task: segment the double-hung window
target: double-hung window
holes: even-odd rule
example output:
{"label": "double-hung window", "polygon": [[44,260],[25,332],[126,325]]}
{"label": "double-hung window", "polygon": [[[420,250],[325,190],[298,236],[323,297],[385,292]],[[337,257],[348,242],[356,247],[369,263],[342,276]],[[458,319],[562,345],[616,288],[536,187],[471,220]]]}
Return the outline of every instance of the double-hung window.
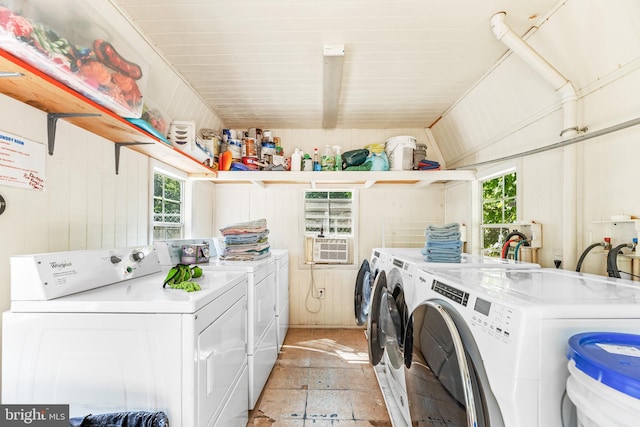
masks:
{"label": "double-hung window", "polygon": [[501,256],[501,251],[504,240],[510,231],[510,225],[516,223],[518,218],[517,205],[517,175],[515,170],[496,177],[482,181],[482,251],[483,255],[494,256]]}
{"label": "double-hung window", "polygon": [[185,216],[185,181],[164,173],[155,169],[153,180],[153,240],[181,239],[184,234]]}

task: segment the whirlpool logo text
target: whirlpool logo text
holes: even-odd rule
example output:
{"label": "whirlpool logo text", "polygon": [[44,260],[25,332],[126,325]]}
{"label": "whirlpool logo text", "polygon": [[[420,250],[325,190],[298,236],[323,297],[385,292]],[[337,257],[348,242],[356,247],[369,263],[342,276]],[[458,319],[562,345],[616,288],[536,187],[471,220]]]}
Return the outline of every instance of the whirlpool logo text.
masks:
{"label": "whirlpool logo text", "polygon": [[69,414],[69,405],[0,405],[0,420],[3,421],[0,425],[5,426],[26,426],[24,425],[34,426],[49,427],[68,426]]}

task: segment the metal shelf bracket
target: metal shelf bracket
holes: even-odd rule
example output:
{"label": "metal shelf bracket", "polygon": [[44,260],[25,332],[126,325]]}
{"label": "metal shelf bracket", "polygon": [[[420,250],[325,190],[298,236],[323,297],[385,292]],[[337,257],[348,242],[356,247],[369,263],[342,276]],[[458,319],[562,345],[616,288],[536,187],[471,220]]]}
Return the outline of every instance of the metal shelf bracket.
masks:
{"label": "metal shelf bracket", "polygon": [[119,173],[120,153],[122,145],[123,146],[146,145],[151,144],[155,144],[152,142],[116,142],[115,145],[115,172],[117,176]]}
{"label": "metal shelf bracket", "polygon": [[100,114],[86,113],[48,113],[47,117],[48,149],[49,155],[53,155],[55,142],[55,136],[56,130],[57,120],[61,118],[76,117],[85,117],[100,116]]}

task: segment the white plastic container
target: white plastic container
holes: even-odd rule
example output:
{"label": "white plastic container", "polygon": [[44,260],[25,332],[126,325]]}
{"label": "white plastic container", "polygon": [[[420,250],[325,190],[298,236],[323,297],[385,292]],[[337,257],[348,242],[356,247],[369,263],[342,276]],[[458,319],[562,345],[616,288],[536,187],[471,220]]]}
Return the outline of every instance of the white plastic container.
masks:
{"label": "white plastic container", "polygon": [[567,394],[577,408],[577,427],[634,427],[639,425],[640,415],[640,336],[620,333],[583,333],[571,337],[567,350],[568,364],[570,375],[567,381]]}
{"label": "white plastic container", "polygon": [[296,148],[294,152],[291,156],[290,170],[295,172],[296,171],[301,171],[302,157],[302,153],[300,149]]}
{"label": "white plastic container", "polygon": [[416,138],[412,136],[397,136],[388,139],[385,144],[385,151],[389,159],[390,167],[389,169],[397,171],[402,170],[413,170],[413,153],[416,147]]}

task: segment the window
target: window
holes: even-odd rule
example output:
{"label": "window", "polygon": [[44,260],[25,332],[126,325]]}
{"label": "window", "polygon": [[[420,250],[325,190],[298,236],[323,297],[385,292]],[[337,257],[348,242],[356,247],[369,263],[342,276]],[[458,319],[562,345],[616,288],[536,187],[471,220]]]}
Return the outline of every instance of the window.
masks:
{"label": "window", "polygon": [[168,176],[155,170],[154,174],[153,203],[153,236],[154,240],[179,239],[183,237],[184,217],[184,181]]}
{"label": "window", "polygon": [[308,235],[315,235],[322,234],[326,236],[352,236],[354,233],[354,190],[341,191],[327,190],[323,191],[313,190],[305,190],[304,199],[304,232]]}
{"label": "window", "polygon": [[510,231],[509,224],[516,223],[518,217],[517,212],[517,176],[515,171],[482,182],[482,254],[492,256],[501,256],[502,245],[506,236]]}

